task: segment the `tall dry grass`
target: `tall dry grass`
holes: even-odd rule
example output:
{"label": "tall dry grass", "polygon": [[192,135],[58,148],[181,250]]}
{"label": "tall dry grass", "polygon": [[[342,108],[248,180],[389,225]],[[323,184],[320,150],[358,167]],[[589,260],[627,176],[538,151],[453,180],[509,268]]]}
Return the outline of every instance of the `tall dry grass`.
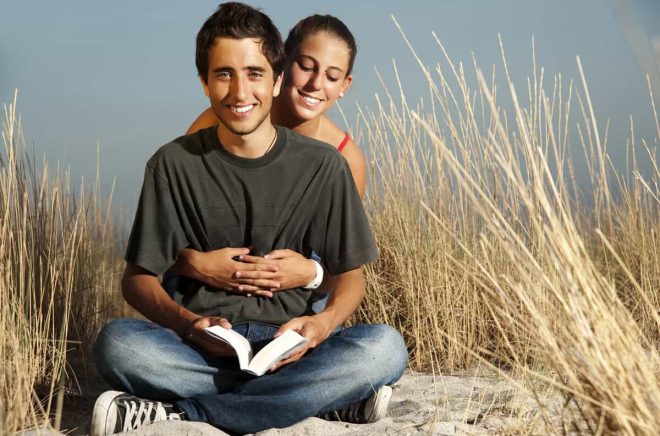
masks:
{"label": "tall dry grass", "polygon": [[[368,297],[358,318],[391,323],[403,332],[412,354],[411,365],[414,369],[447,371],[485,362],[527,378],[533,387],[540,381],[562,391],[566,399],[564,410],[548,413],[541,397],[537,396],[545,432],[581,431],[593,433],[660,434],[660,391],[658,345],[660,338],[660,176],[656,149],[660,136],[639,144],[632,134],[629,145],[631,167],[624,173],[613,166],[608,155],[606,137],[594,114],[584,73],[578,59],[580,84],[565,85],[560,76],[553,78],[550,93],[546,92],[544,71],[535,65],[522,97],[512,81],[503,55],[503,80],[498,80],[495,68],[487,77],[474,60],[468,74],[466,66],[454,63],[436,37],[443,60],[432,69],[424,65],[410,47],[428,83],[429,99],[413,108],[407,100],[400,79],[394,96],[387,89],[374,110],[359,109],[358,140],[372,158],[367,205],[382,257],[367,269]],[[578,184],[573,152],[577,148],[586,156],[587,186]],[[642,175],[636,162],[650,158],[652,173]]]}
{"label": "tall dry grass", "polygon": [[[570,432],[660,434],[658,363],[660,283],[660,170],[656,162],[660,128],[650,143],[636,140],[632,122],[627,173],[614,168],[607,154],[608,143],[590,102],[586,80],[580,66],[579,86],[555,76],[548,94],[543,70],[535,66],[522,98],[504,66],[499,80],[494,69],[487,77],[473,60],[471,67],[453,63],[438,40],[443,60],[430,69],[418,61],[429,86],[428,100],[413,107],[408,103],[400,80],[395,94],[385,93],[374,110],[361,109],[355,136],[372,158],[366,205],[382,252],[380,260],[367,268],[368,297],[356,318],[392,323],[403,332],[411,351],[411,368],[441,372],[487,363],[529,380],[527,387],[549,386],[565,393],[564,409],[551,410],[538,389],[536,394],[542,433]],[[89,344],[98,328],[117,308],[116,277],[121,264],[107,203],[102,201],[98,183],[90,193],[72,191],[67,175],[58,169],[54,174],[26,153],[15,104],[6,107],[3,134],[5,150],[0,162],[0,365],[0,434],[46,423],[57,427],[63,390],[72,382],[66,359],[73,348]],[[589,185],[580,185],[573,153],[577,147],[585,157]],[[638,160],[651,160],[651,174],[640,174]]]}
{"label": "tall dry grass", "polygon": [[3,131],[4,153],[0,153],[0,368],[0,434],[11,434],[20,429],[36,426],[52,426],[58,429],[61,416],[63,394],[75,381],[67,365],[67,355],[87,343],[118,302],[113,295],[119,258],[109,213],[109,204],[101,200],[98,184],[91,194],[85,193],[83,184],[78,192],[72,191],[68,175],[58,169],[51,175],[46,161],[40,165],[26,150],[20,119],[16,114],[16,94],[13,103],[4,107]]}

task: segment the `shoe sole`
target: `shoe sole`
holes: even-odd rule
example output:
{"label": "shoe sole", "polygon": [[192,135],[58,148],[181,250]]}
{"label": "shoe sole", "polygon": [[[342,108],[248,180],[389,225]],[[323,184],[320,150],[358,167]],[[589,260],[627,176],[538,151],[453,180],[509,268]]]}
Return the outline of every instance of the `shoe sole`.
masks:
{"label": "shoe sole", "polygon": [[[114,430],[116,423],[116,413],[109,414],[110,407],[115,407],[113,400],[118,396],[125,393],[120,391],[107,391],[99,396],[95,403],[92,415],[90,431],[90,436],[104,436],[108,434],[113,434],[107,432],[108,427]],[[110,414],[111,421],[108,420]]]}
{"label": "shoe sole", "polygon": [[383,386],[377,391],[375,400],[374,401],[374,408],[372,412],[367,420],[367,423],[373,423],[378,421],[386,417],[393,391],[390,386]]}

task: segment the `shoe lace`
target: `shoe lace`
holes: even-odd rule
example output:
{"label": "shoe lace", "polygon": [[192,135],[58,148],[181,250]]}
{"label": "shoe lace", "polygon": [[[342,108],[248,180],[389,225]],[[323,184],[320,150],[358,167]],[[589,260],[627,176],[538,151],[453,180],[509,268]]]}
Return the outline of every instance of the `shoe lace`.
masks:
{"label": "shoe lace", "polygon": [[175,413],[167,413],[167,411],[161,402],[125,400],[123,403],[126,410],[123,425],[123,432],[125,432],[136,429],[146,424],[167,420],[181,420],[179,414]]}
{"label": "shoe lace", "polygon": [[357,403],[351,405],[345,409],[341,411],[341,420],[347,422],[359,423],[365,421],[365,406],[368,400],[364,400]]}
{"label": "shoe lace", "polygon": [[337,420],[338,421],[354,423],[358,423],[366,421],[365,412],[365,407],[367,400],[365,400],[352,404],[343,409],[336,411],[328,412],[319,416],[324,419],[333,421]]}

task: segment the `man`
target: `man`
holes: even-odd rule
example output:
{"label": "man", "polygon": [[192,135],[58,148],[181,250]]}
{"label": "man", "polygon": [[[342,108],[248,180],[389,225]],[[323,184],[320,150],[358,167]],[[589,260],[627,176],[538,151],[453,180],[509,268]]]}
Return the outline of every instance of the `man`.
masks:
{"label": "man", "polygon": [[[340,410],[339,417],[357,422],[371,421],[385,414],[391,391],[387,386],[400,378],[408,355],[398,332],[384,325],[363,325],[341,328],[363,299],[365,286],[360,267],[377,256],[374,242],[347,164],[334,148],[270,124],[271,98],[279,93],[284,59],[281,36],[267,16],[241,3],[225,3],[205,23],[197,36],[197,68],[220,125],[179,139],[160,148],[147,164],[141,196],[126,254],[127,265],[122,282],[123,295],[130,304],[153,322],[127,319],[111,321],[100,333],[95,348],[95,361],[101,374],[117,391],[108,391],[98,398],[92,418],[92,434],[107,434],[125,431],[160,420],[179,419],[202,421],[234,433],[251,433],[273,427],[285,427],[307,417]],[[311,290],[303,288],[277,292],[270,298],[240,295],[199,285],[179,290],[174,300],[167,295],[156,277],[173,265],[180,250],[188,246],[201,251],[251,245],[258,253],[286,247],[309,256],[312,250],[320,255],[327,270],[336,278],[326,309],[316,315],[311,309]],[[236,329],[258,348],[286,330],[295,330],[308,339],[306,346],[281,362],[267,374],[257,378],[240,371],[228,347],[209,338],[203,328],[213,325]]]}

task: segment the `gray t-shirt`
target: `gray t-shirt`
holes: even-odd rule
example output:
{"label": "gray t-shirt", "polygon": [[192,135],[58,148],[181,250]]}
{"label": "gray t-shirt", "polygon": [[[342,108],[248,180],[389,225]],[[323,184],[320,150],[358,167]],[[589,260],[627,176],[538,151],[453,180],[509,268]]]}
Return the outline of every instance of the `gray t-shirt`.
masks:
{"label": "gray t-shirt", "polygon": [[[277,139],[270,151],[262,157],[254,159],[241,158],[226,151],[219,142],[216,128],[212,127],[180,138],[160,148],[147,162],[140,200],[124,260],[156,274],[162,274],[175,263],[179,251],[187,247],[202,251],[231,247],[252,247],[252,254],[263,255],[275,249],[289,248],[309,258],[312,250],[318,254],[329,272],[337,274],[356,268],[377,258],[375,243],[347,163],[334,147],[279,127]],[[281,324],[294,317],[311,313],[312,291],[301,288],[278,292],[272,298],[243,296],[213,288],[192,280],[181,280],[173,299],[199,315],[223,316],[233,323],[252,321]]]}

